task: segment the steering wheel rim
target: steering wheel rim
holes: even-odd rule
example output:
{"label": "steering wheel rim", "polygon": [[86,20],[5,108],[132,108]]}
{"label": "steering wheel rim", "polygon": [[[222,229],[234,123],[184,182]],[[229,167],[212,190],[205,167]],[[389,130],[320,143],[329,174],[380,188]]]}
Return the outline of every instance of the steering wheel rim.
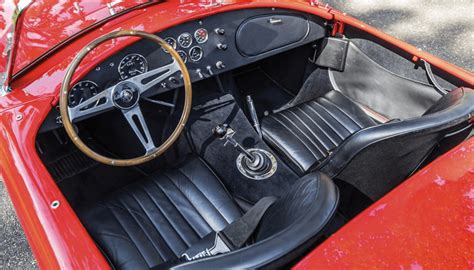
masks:
{"label": "steering wheel rim", "polygon": [[[94,40],[81,50],[72,61],[67,70],[61,87],[59,104],[62,121],[65,129],[72,142],[78,147],[78,149],[89,157],[101,163],[116,166],[132,166],[142,164],[151,160],[161,155],[176,141],[183,130],[189,116],[192,106],[192,91],[191,80],[186,65],[177,52],[166,41],[155,35],[143,31],[127,30],[121,30],[106,34]],[[70,112],[68,95],[72,78],[78,66],[88,53],[101,44],[111,39],[128,36],[139,37],[153,41],[169,52],[173,60],[173,64],[177,64],[181,72],[184,85],[185,95],[183,111],[176,127],[170,136],[162,144],[151,151],[146,150],[145,154],[138,157],[127,159],[118,159],[105,156],[96,152],[86,145],[80,138],[77,133],[70,116]],[[166,78],[170,75],[163,74],[152,80],[152,82],[162,77]],[[108,97],[104,96],[106,99],[110,99],[110,103],[114,103],[113,96]],[[122,81],[104,91],[117,87]],[[155,83],[143,92],[157,84]],[[133,77],[125,81],[132,81]],[[139,108],[137,100],[135,105]],[[110,90],[112,94],[115,89]],[[159,71],[160,68],[154,70]],[[140,98],[138,93],[138,100]]]}

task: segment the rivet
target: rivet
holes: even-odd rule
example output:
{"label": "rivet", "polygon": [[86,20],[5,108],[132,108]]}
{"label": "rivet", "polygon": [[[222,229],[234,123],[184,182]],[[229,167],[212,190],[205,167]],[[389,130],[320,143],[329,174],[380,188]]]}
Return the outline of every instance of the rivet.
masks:
{"label": "rivet", "polygon": [[56,209],[60,206],[60,202],[57,200],[56,200],[51,203],[51,207],[52,209]]}
{"label": "rivet", "polygon": [[16,115],[15,119],[18,121],[22,120],[23,118],[24,117],[20,114]]}

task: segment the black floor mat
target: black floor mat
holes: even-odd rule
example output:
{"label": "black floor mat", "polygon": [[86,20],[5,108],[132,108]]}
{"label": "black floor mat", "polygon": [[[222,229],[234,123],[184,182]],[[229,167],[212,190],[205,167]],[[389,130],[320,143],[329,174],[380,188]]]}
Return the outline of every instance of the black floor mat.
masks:
{"label": "black floor mat", "polygon": [[234,139],[247,148],[259,148],[268,151],[272,151],[259,137],[242,111],[231,95],[216,94],[202,97],[195,102],[186,130],[183,134],[193,149],[193,151],[205,160],[212,168],[233,195],[251,202],[255,202],[264,196],[278,196],[283,195],[288,188],[298,179],[298,176],[281,161],[277,156],[278,168],[275,174],[269,178],[264,180],[252,180],[247,178],[240,173],[237,168],[236,161],[239,152],[230,145],[224,147],[224,142],[216,137],[213,133],[213,128],[220,124],[229,124],[236,132]]}
{"label": "black floor mat", "polygon": [[243,96],[251,95],[256,106],[257,113],[260,118],[267,113],[271,113],[286,104],[294,97],[292,93],[283,87],[260,68],[257,68],[235,75],[235,80],[238,88]]}

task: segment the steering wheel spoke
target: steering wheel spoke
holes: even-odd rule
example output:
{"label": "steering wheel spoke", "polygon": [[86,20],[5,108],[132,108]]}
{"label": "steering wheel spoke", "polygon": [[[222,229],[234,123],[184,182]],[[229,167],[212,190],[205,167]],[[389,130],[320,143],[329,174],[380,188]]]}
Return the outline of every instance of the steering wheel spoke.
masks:
{"label": "steering wheel spoke", "polygon": [[122,110],[122,112],[132,129],[138,138],[145,149],[147,154],[153,152],[156,148],[149,130],[142,113],[139,104],[133,108],[128,110]]}
{"label": "steering wheel spoke", "polygon": [[127,80],[134,83],[140,88],[140,94],[145,92],[154,86],[160,83],[173,74],[179,71],[180,67],[177,61],[174,58],[171,63],[144,73],[133,77]]}
{"label": "steering wheel spoke", "polygon": [[109,109],[113,108],[113,103],[111,99],[111,94],[112,88],[109,88],[86,100],[74,107],[68,107],[69,116],[72,122],[74,122],[81,118],[97,114]]}

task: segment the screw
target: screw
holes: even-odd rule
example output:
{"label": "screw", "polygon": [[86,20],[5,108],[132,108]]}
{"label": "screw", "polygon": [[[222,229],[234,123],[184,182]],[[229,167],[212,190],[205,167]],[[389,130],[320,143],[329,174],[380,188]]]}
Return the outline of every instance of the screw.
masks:
{"label": "screw", "polygon": [[56,209],[60,206],[60,202],[57,200],[56,200],[51,203],[51,207],[52,209]]}

